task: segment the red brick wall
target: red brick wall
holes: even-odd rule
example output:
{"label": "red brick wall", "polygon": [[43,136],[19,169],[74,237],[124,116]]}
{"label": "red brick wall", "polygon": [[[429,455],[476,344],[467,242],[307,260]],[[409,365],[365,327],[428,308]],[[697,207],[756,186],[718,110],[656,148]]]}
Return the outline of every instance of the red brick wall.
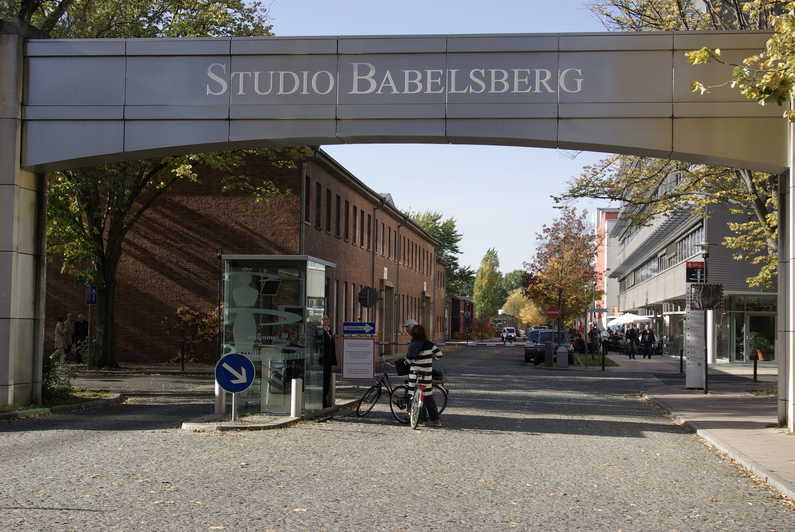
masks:
{"label": "red brick wall", "polygon": [[[186,183],[173,188],[145,213],[127,237],[119,267],[116,306],[117,360],[142,362],[170,360],[177,356],[177,340],[161,328],[162,317],[174,317],[178,306],[187,305],[204,311],[218,303],[218,267],[217,250],[222,249],[224,253],[279,254],[296,254],[299,248],[300,170],[282,170],[251,164],[249,172],[266,173],[281,187],[292,193],[260,205],[247,193],[222,193],[217,174],[211,171],[202,172],[202,184]],[[48,270],[47,297],[47,329],[50,336],[58,316],[67,312],[87,312],[83,300],[83,288],[59,273],[60,261],[51,260]]]}
{"label": "red brick wall", "polygon": [[[441,291],[434,282],[441,266],[436,264],[434,245],[424,234],[412,228],[401,215],[376,198],[352,184],[332,168],[316,161],[306,163],[305,172],[309,177],[309,220],[304,223],[304,253],[337,263],[336,278],[341,295],[348,289],[348,306],[345,310],[345,295],[338,298],[342,312],[337,312],[338,331],[343,321],[376,321],[380,339],[384,339],[380,306],[367,309],[358,304],[356,297],[362,286],[370,286],[378,289],[382,298],[384,285],[391,285],[399,302],[395,322],[398,342],[405,343],[408,339],[401,326],[405,320],[411,318],[421,322],[436,341],[443,339],[444,297],[443,280]],[[339,237],[336,228],[336,196],[340,195],[341,227]],[[331,190],[331,231],[326,231],[328,190]],[[321,193],[320,229],[317,223],[316,196],[319,182]],[[347,200],[349,209],[348,239],[345,238],[345,206]],[[356,228],[353,227],[353,211],[356,207]],[[426,314],[427,320],[423,318],[423,303],[428,309]],[[423,302],[423,291],[430,298]],[[365,220],[362,234],[362,212]],[[368,221],[371,226],[368,239]]]}

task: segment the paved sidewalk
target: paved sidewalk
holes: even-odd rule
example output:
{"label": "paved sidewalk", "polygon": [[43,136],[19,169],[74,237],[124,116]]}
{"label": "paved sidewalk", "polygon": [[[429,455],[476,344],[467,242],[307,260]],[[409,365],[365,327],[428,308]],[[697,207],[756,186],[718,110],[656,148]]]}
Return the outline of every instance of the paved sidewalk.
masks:
{"label": "paved sidewalk", "polygon": [[795,501],[795,436],[777,425],[776,397],[775,393],[776,367],[769,365],[759,367],[759,383],[752,380],[752,366],[740,365],[717,365],[710,368],[710,392],[707,396],[700,390],[687,390],[684,386],[684,378],[678,374],[679,360],[670,358],[646,360],[640,359],[630,360],[622,355],[610,355],[619,366],[611,371],[641,371],[654,373],[658,383],[645,391],[645,397],[670,414],[675,420],[691,429],[700,437],[787,497]]}

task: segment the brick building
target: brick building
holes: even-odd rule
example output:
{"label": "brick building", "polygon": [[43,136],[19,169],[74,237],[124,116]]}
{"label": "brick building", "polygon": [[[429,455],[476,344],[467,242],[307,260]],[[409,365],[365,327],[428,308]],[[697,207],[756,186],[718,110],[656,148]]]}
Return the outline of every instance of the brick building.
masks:
{"label": "brick building", "polygon": [[474,302],[469,298],[458,296],[450,296],[450,325],[449,332],[450,338],[457,339],[463,339],[468,338],[471,333],[472,325],[472,320],[474,316]]}
{"label": "brick building", "polygon": [[[408,342],[401,326],[405,319],[413,318],[426,325],[431,336],[440,341],[444,333],[445,271],[435,254],[436,241],[397,210],[389,195],[377,194],[320,149],[312,156],[293,169],[274,168],[263,161],[251,160],[246,170],[252,175],[267,175],[286,193],[266,203],[256,203],[250,194],[222,191],[219,176],[211,171],[202,172],[201,184],[182,184],[171,190],[141,218],[126,240],[119,269],[115,312],[117,360],[129,362],[164,362],[176,358],[179,339],[162,325],[164,318],[173,318],[180,305],[206,311],[219,304],[220,254],[310,255],[336,264],[334,291],[329,307],[335,311],[335,328],[340,332],[342,321],[377,321],[378,340],[386,344]],[[57,318],[67,312],[87,314],[82,287],[59,273],[60,263],[56,259],[49,264],[47,288],[47,329],[50,337]],[[367,309],[358,302],[358,295],[363,287],[373,287],[380,293],[376,307]],[[395,347],[384,345],[386,353]]]}

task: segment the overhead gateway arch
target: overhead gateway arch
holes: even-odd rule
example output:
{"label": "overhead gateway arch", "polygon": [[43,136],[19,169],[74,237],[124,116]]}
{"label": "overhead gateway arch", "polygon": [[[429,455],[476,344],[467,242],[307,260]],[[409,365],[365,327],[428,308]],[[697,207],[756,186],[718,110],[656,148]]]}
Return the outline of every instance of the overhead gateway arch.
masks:
{"label": "overhead gateway arch", "polygon": [[183,150],[220,149],[266,142],[329,144],[372,142],[422,142],[517,145],[640,154],[780,171],[787,167],[785,126],[776,107],[764,108],[744,99],[737,91],[725,86],[703,96],[690,92],[691,81],[725,83],[730,68],[720,65],[692,67],[683,53],[706,44],[721,48],[726,59],[738,61],[760,49],[767,34],[743,33],[713,34],[640,33],[632,34],[490,35],[462,36],[110,40],[30,40],[26,45],[23,166],[34,167],[91,162],[120,154],[137,157]]}
{"label": "overhead gateway arch", "polygon": [[[43,341],[44,283],[43,237],[44,171],[105,161],[276,143],[311,144],[394,142],[487,144],[546,147],[636,154],[742,167],[780,173],[790,166],[791,145],[780,108],[757,106],[726,85],[731,67],[718,64],[690,66],[684,52],[704,46],[719,47],[726,62],[737,62],[762,48],[767,33],[643,33],[186,39],[27,40],[15,26],[6,22],[0,28],[0,196],[3,206],[0,217],[0,404],[28,402],[39,388]],[[780,340],[783,348],[781,402],[793,431],[793,353],[792,287],[782,274],[779,292]],[[792,276],[791,222],[788,218],[782,237],[781,271]],[[704,96],[689,91],[694,80],[720,85]],[[792,195],[784,194],[781,205],[791,210]]]}

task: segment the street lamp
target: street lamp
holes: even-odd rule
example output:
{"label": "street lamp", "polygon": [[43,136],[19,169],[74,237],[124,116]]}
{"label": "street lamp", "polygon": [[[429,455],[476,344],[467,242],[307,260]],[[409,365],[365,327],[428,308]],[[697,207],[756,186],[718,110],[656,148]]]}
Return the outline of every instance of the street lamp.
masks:
{"label": "street lamp", "polygon": [[[708,315],[708,311],[705,307],[703,310],[704,314],[704,394],[708,394]],[[703,241],[698,244],[698,246],[703,259],[704,266],[702,276],[702,283],[707,284],[707,261],[709,254],[709,249],[710,243]]]}

